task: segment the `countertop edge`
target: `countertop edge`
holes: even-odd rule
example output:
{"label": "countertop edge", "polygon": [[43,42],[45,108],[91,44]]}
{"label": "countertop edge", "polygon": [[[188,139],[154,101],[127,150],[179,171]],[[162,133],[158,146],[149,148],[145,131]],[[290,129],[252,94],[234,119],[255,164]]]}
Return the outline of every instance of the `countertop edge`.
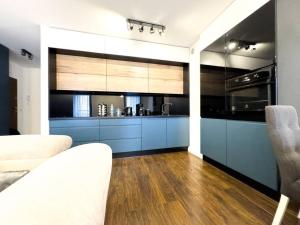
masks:
{"label": "countertop edge", "polygon": [[151,116],[131,116],[113,117],[61,117],[49,118],[49,121],[60,120],[83,120],[104,119],[138,119],[155,118],[170,118],[187,117],[191,117],[188,115],[171,115],[167,116],[159,115],[155,115]]}

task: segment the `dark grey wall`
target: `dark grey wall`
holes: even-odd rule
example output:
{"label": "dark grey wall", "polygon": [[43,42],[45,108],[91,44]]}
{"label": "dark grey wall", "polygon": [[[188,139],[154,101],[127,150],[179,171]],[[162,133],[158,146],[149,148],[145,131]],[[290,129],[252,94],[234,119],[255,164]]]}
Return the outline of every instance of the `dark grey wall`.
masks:
{"label": "dark grey wall", "polygon": [[9,103],[9,74],[9,53],[8,49],[0,44],[0,135],[5,135],[9,134],[9,127],[10,119],[9,114],[10,110]]}
{"label": "dark grey wall", "polygon": [[299,24],[300,18],[300,0],[277,0],[277,10],[276,8],[277,16],[277,45],[278,79],[278,104],[284,104],[291,105],[295,106],[300,115],[300,28]]}

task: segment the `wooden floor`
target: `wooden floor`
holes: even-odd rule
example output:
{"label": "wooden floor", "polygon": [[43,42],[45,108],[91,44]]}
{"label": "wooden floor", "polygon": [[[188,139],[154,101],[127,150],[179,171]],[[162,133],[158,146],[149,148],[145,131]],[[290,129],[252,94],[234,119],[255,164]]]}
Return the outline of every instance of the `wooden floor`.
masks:
{"label": "wooden floor", "polygon": [[[276,202],[200,159],[186,152],[173,153],[117,159],[113,159],[113,167],[107,206],[105,225],[191,225],[212,224],[245,225],[251,224],[255,225],[270,224],[277,206]],[[296,212],[289,210],[286,214],[283,224],[289,225],[293,225],[297,224]]]}

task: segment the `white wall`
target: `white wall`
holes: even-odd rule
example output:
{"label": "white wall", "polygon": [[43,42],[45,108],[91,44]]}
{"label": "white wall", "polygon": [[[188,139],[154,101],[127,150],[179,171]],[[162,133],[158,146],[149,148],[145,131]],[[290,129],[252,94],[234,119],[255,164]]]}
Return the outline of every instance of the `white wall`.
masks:
{"label": "white wall", "polygon": [[190,128],[190,144],[189,151],[197,156],[202,157],[201,153],[200,138],[200,87],[200,64],[199,66],[200,58],[200,52],[232,28],[254,12],[270,0],[236,0],[217,18],[214,21],[205,31],[201,33],[200,37],[192,47],[190,52],[194,52],[190,58],[190,85],[190,104],[190,116],[191,114],[190,121],[191,121]]}
{"label": "white wall", "polygon": [[40,112],[40,103],[39,99],[40,93],[40,86],[39,82],[40,78],[40,72],[39,68],[30,67],[20,63],[20,60],[16,58],[17,57],[10,53],[9,64],[9,73],[10,77],[17,79],[18,83],[17,95],[18,107],[18,129],[21,134],[36,134],[40,132],[40,125],[39,127],[40,118],[39,120],[40,115],[39,110]]}
{"label": "white wall", "polygon": [[41,133],[48,134],[49,130],[48,110],[48,47],[75,50],[80,51],[100,53],[119,55],[154,59],[181,62],[189,62],[189,48],[188,48],[152,43],[140,41],[109,37],[100,35],[79,32],[47,27],[41,27],[41,93],[40,91],[41,101],[40,107],[41,113],[41,117],[40,121]]}
{"label": "white wall", "polygon": [[300,115],[300,87],[299,89],[300,81],[300,65],[299,61],[300,45],[299,41],[300,39],[300,26],[299,28],[300,14],[299,12],[300,8],[300,0],[277,0],[277,44],[277,57],[278,79],[278,103],[282,105],[292,105],[296,108],[299,115]]}

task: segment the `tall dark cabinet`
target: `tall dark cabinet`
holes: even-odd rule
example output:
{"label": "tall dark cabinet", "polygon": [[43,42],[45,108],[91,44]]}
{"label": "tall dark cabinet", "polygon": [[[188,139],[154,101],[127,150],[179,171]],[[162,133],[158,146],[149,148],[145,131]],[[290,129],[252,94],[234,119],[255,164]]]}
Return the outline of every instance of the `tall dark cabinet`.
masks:
{"label": "tall dark cabinet", "polygon": [[221,37],[201,52],[201,152],[207,161],[221,164],[234,174],[239,174],[238,178],[269,195],[274,194],[278,191],[278,178],[276,162],[270,141],[268,136],[264,110],[266,105],[276,104],[276,82],[275,21],[275,0],[271,0]]}
{"label": "tall dark cabinet", "polygon": [[0,44],[0,135],[8,135],[9,133],[10,114],[9,116],[10,109],[9,82],[9,51],[7,48]]}

